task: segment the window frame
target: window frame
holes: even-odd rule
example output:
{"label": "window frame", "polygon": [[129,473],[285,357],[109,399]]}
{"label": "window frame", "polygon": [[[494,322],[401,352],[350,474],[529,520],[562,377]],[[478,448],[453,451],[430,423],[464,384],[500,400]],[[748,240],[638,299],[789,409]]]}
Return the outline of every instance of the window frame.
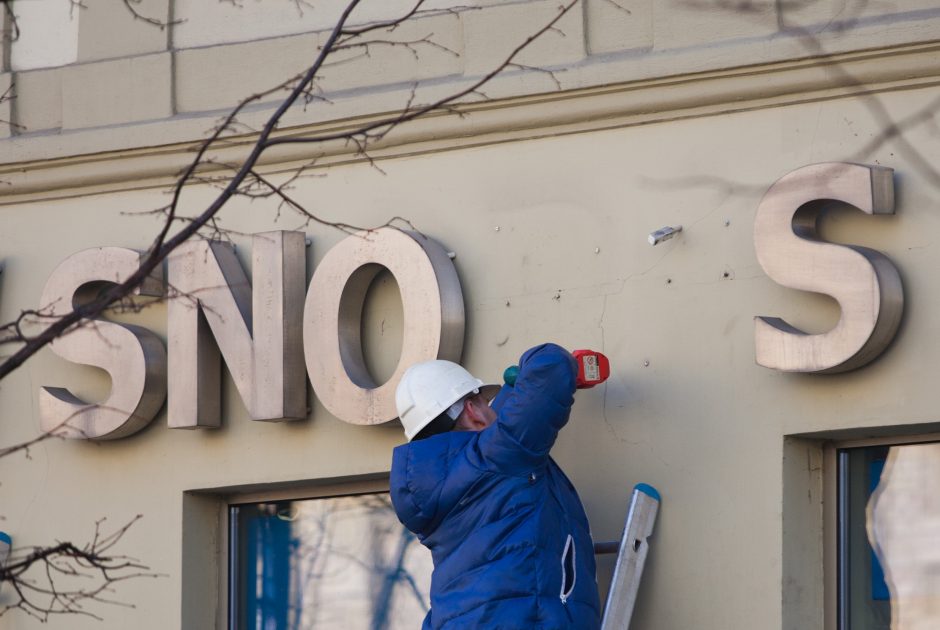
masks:
{"label": "window frame", "polygon": [[385,471],[352,476],[194,488],[182,491],[182,540],[180,562],[182,587],[180,618],[181,628],[195,627],[228,630],[233,627],[229,617],[235,602],[228,601],[232,574],[230,566],[231,534],[229,524],[230,506],[249,503],[323,498],[390,491],[389,472]]}

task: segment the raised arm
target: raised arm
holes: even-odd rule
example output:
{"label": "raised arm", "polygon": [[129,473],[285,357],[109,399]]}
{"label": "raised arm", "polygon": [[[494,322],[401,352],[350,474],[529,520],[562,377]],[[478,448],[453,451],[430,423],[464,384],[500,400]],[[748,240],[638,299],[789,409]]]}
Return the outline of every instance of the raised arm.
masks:
{"label": "raised arm", "polygon": [[520,370],[514,386],[497,411],[497,419],[493,425],[481,432],[478,444],[483,458],[491,465],[508,474],[523,474],[544,464],[560,430],[567,422],[574,399],[577,371],[577,365],[571,354],[559,346],[550,343],[534,347],[522,355],[519,364]]}

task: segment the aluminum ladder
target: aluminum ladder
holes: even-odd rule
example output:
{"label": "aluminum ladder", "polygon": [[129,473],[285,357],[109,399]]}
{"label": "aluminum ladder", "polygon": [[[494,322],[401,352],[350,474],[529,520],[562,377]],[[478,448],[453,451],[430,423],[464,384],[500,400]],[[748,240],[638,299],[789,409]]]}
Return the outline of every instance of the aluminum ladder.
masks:
{"label": "aluminum ladder", "polygon": [[645,562],[649,552],[648,537],[652,534],[661,499],[658,491],[648,484],[640,483],[634,487],[621,539],[619,545],[615,542],[595,544],[595,553],[600,554],[617,552],[618,555],[604,611],[601,630],[628,630],[630,623]]}

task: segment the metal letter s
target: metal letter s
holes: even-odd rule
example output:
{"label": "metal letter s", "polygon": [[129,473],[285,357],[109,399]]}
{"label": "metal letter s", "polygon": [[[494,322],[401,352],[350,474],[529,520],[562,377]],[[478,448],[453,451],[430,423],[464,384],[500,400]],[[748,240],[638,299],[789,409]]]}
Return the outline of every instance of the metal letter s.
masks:
{"label": "metal letter s", "polygon": [[821,334],[808,334],[775,317],[755,317],[756,360],[759,365],[784,371],[803,372],[843,372],[863,366],[878,356],[895,336],[903,310],[903,287],[897,270],[888,258],[879,252],[865,247],[833,244],[820,239],[817,233],[817,220],[822,209],[820,201],[833,200],[847,203],[869,214],[894,214],[893,172],[890,168],[843,163],[824,163],[804,167],[791,172],[772,185],[761,201],[755,218],[754,241],[758,260],[769,277],[783,286],[830,295],[837,301],[841,310],[840,320],[832,330]]}
{"label": "metal letter s", "polygon": [[[141,429],[148,424],[161,408],[166,395],[166,352],[160,339],[149,330],[136,326],[99,320],[84,320],[80,325],[52,342],[51,348],[55,354],[72,362],[99,367],[109,374],[113,383],[108,398],[100,404],[85,403],[62,387],[42,387],[39,396],[40,425],[43,431],[72,438],[113,439],[125,437]],[[41,297],[41,309],[44,316],[59,317],[72,311],[74,295],[79,288],[93,282],[108,282],[119,283],[138,270],[143,254],[134,250],[116,247],[103,247],[81,251],[69,257],[58,266],[47,281]],[[163,294],[162,268],[158,268],[141,286],[136,293],[140,295],[159,296]]]}

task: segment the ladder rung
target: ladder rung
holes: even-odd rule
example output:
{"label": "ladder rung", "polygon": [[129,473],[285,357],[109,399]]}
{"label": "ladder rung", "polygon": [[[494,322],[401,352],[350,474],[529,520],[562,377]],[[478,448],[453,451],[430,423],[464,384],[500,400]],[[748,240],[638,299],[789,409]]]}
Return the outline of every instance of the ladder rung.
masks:
{"label": "ladder rung", "polygon": [[595,555],[614,554],[619,552],[619,541],[606,541],[604,542],[598,542],[594,543],[594,551]]}

